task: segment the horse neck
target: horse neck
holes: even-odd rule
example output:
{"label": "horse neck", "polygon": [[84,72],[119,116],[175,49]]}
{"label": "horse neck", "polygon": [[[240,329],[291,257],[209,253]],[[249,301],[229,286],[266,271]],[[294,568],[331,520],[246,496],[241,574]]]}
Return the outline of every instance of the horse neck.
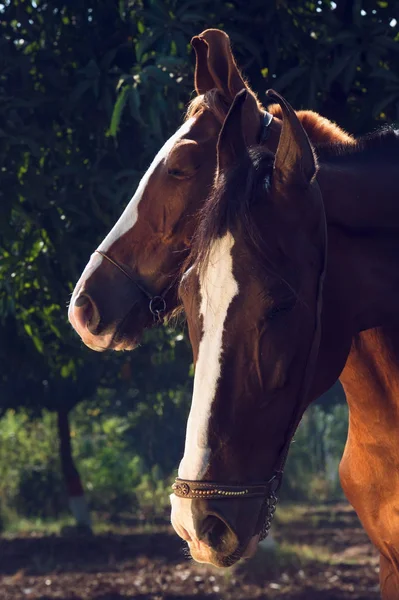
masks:
{"label": "horse neck", "polygon": [[[328,387],[339,373],[349,405],[350,422],[348,446],[359,453],[371,431],[375,443],[388,451],[390,443],[399,427],[399,268],[399,204],[393,191],[399,182],[399,177],[394,168],[381,167],[385,176],[384,191],[378,193],[376,181],[381,181],[378,168],[369,172],[355,173],[351,171],[324,173],[320,180],[327,215],[329,247],[328,252],[328,268],[324,294],[323,323],[324,340],[320,352],[321,372],[325,373],[321,385]],[[342,190],[339,196],[337,189]]]}
{"label": "horse neck", "polygon": [[[383,436],[394,427],[395,433],[392,439],[397,447],[397,433],[399,421],[399,322],[388,327],[376,328],[361,332],[353,336],[350,353],[346,364],[340,378],[345,390],[350,408],[350,417],[355,431],[365,435],[370,428],[372,422],[375,433],[380,430]],[[370,418],[366,417],[370,414]]]}
{"label": "horse neck", "polygon": [[363,165],[347,165],[343,164],[339,166],[322,163],[318,172],[317,179],[322,191],[328,224],[343,228],[347,228],[353,231],[366,233],[370,231],[399,229],[399,205],[397,191],[399,187],[399,172],[398,165],[389,164]]}
{"label": "horse neck", "polygon": [[397,267],[399,260],[399,231],[390,226],[386,230],[378,228],[374,230],[367,229],[367,233],[345,229],[329,225],[329,266],[332,283],[339,291],[342,310],[349,317],[352,336],[367,329],[395,324],[398,320],[399,292],[399,271]]}
{"label": "horse neck", "polygon": [[[323,297],[323,338],[320,350],[320,365],[314,391],[315,397],[327,389],[343,370],[349,356],[354,355],[353,340],[364,331],[399,326],[398,312],[399,300],[399,271],[397,267],[399,260],[399,204],[390,186],[397,175],[392,167],[386,174],[387,190],[378,196],[375,182],[378,178],[378,172],[358,173],[346,170],[322,169],[318,178],[323,195],[327,219],[328,235],[328,265]],[[399,367],[394,376],[399,379]]]}

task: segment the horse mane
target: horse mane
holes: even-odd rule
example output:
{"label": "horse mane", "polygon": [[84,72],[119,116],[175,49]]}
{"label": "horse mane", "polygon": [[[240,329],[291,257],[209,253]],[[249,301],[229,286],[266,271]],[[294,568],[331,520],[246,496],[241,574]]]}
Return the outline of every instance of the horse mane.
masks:
{"label": "horse mane", "polygon": [[355,140],[353,144],[341,144],[323,143],[315,146],[317,155],[321,162],[328,163],[334,163],[345,162],[345,164],[364,163],[381,161],[398,163],[399,141],[399,130],[389,125],[386,125],[373,132],[365,135]]}
{"label": "horse mane", "polygon": [[[337,144],[337,143],[350,145],[355,143],[356,139],[342,128],[332,121],[311,110],[300,110],[295,112],[298,118],[311,141],[315,145],[326,143]],[[275,117],[283,121],[283,116],[281,106],[277,104],[273,104],[266,109]]]}
{"label": "horse mane", "polygon": [[[273,165],[273,155],[265,151],[264,146],[253,146],[245,158],[226,173],[220,174],[207,200],[198,213],[198,226],[192,242],[191,251],[183,265],[182,275],[194,264],[199,271],[206,267],[213,241],[219,238],[228,230],[240,222],[245,236],[268,269],[274,266],[269,262],[268,249],[254,219],[251,200],[259,181],[262,182],[269,169],[271,176]],[[399,145],[399,132],[390,127],[384,127],[370,134],[357,139],[347,133],[337,125],[312,111],[298,111],[297,115],[313,144],[320,163],[332,163],[340,161],[348,163],[376,160],[397,160]],[[211,90],[193,99],[188,108],[186,119],[195,116],[206,110],[211,110],[222,122],[229,108],[218,90]],[[280,105],[272,105],[267,108],[276,118],[283,118]],[[234,194],[227,193],[230,185],[234,185]],[[263,176],[258,175],[265,170]]]}
{"label": "horse mane", "polygon": [[[262,261],[268,261],[268,250],[253,215],[251,198],[255,197],[256,185],[261,185],[267,175],[272,173],[273,165],[273,155],[260,146],[253,146],[242,160],[227,172],[220,174],[207,200],[198,215],[199,224],[192,243],[192,250],[183,267],[183,273],[194,264],[200,270],[206,267],[212,243],[239,222],[243,228],[243,233],[255,252],[261,257]],[[328,143],[314,145],[321,164],[340,162],[346,164],[379,161],[397,161],[399,146],[399,130],[386,126],[357,140],[352,138],[351,143]],[[234,194],[228,193],[231,185],[234,189]],[[269,263],[267,269],[274,266]]]}

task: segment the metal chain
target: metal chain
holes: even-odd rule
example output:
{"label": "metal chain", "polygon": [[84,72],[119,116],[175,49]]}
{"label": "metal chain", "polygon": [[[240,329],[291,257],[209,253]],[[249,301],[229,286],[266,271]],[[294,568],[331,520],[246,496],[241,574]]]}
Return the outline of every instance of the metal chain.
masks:
{"label": "metal chain", "polygon": [[267,507],[266,512],[265,520],[260,532],[260,536],[259,541],[261,541],[267,537],[270,531],[271,526],[272,522],[276,509],[278,501],[278,498],[274,491],[271,491],[268,497],[264,500]]}

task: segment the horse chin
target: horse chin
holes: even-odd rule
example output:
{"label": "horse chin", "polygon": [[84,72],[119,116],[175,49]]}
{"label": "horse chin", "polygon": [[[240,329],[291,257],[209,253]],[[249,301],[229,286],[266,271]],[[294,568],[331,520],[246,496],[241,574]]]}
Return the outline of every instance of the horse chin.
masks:
{"label": "horse chin", "polygon": [[120,339],[113,340],[109,347],[111,350],[119,352],[122,351],[130,351],[135,349],[139,344],[139,340],[135,339],[136,338],[130,339],[126,338],[128,337],[124,337]]}
{"label": "horse chin", "polygon": [[202,563],[207,563],[219,568],[227,568],[231,567],[242,559],[248,559],[253,557],[257,550],[259,539],[259,534],[252,537],[249,541],[245,549],[239,548],[230,555],[222,555],[201,542],[188,542],[189,547],[192,558],[197,562]]}
{"label": "horse chin", "polygon": [[195,547],[193,543],[189,542],[188,544],[192,558],[199,563],[206,563],[218,568],[227,568],[232,566],[241,559],[241,553],[237,552],[227,556],[219,553],[208,546],[200,542]]}
{"label": "horse chin", "polygon": [[141,341],[145,325],[134,323],[134,327],[129,324],[128,318],[125,318],[116,328],[112,340],[108,347],[111,350],[118,351],[130,351],[136,349],[139,345]]}

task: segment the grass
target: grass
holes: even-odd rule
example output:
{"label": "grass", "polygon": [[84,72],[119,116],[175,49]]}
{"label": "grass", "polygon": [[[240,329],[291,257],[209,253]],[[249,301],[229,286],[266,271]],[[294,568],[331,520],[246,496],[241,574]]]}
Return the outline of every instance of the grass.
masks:
{"label": "grass", "polygon": [[308,507],[303,505],[287,503],[278,505],[275,517],[275,522],[278,526],[278,524],[287,525],[291,523],[296,521],[301,520],[308,510]]}
{"label": "grass", "polygon": [[[280,528],[279,542],[275,547],[268,549],[260,547],[256,555],[253,559],[239,564],[236,568],[255,573],[261,569],[263,576],[267,572],[271,578],[283,570],[301,569],[311,563],[316,564],[333,565],[342,562],[342,557],[339,559],[333,549],[323,544],[311,544],[284,541],[284,530],[295,528],[297,523],[306,523],[311,530],[317,529],[319,520],[318,511],[326,511],[326,505],[314,505],[282,504],[278,508],[273,529],[277,533]],[[20,517],[8,510],[3,521],[3,535],[10,538],[31,535],[67,535],[71,532],[76,532],[74,520],[70,515],[64,515],[57,519],[31,518],[31,519]],[[136,520],[129,513],[116,518],[108,514],[92,512],[93,534],[102,535],[110,533],[118,535],[135,534],[151,534],[171,531],[171,525],[166,521]],[[322,516],[333,523],[337,521],[336,513],[332,512],[327,516]],[[358,562],[356,557],[346,557],[345,563],[354,565]],[[233,571],[228,571],[230,577]]]}
{"label": "grass", "polygon": [[[61,515],[57,518],[42,518],[38,517],[30,518],[20,516],[15,512],[7,509],[7,513],[3,515],[2,530],[1,534],[5,537],[11,537],[33,535],[37,534],[60,535],[67,533],[69,528],[76,529],[76,523],[71,515],[65,514]],[[115,521],[108,514],[93,512],[91,513],[92,519],[92,527],[93,533],[98,535],[110,533],[123,535],[127,533],[146,534],[169,531],[172,528],[168,521],[160,524],[150,520],[141,520],[133,524],[130,523],[128,518]]]}
{"label": "grass", "polygon": [[4,524],[3,535],[12,537],[18,535],[25,535],[38,533],[43,534],[59,534],[64,527],[73,527],[75,523],[73,517],[68,515],[61,516],[57,519],[39,518],[41,517],[32,518],[20,517],[16,515],[14,516],[7,515],[7,517]]}

